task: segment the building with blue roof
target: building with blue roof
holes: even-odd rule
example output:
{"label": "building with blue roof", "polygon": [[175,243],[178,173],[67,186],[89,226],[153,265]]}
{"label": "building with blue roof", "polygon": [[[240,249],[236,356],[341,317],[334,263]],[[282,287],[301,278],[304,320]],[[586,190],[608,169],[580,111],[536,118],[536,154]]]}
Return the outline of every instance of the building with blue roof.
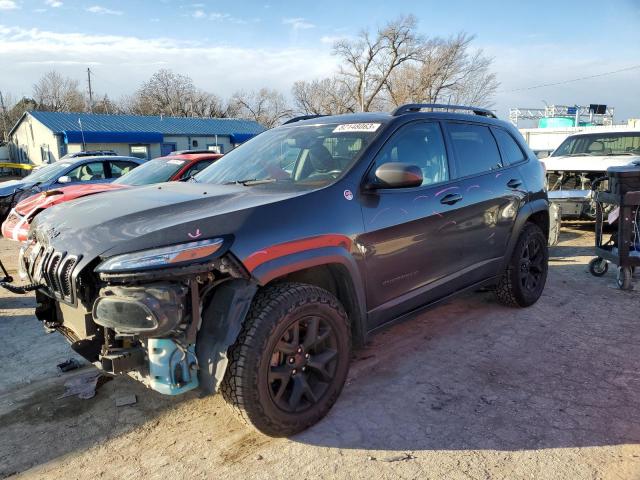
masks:
{"label": "building with blue roof", "polygon": [[120,155],[135,156],[148,159],[166,155],[177,150],[209,150],[224,153],[265,130],[259,123],[250,120],[223,118],[196,118],[79,113],[26,111],[10,132],[9,141],[12,161],[36,165],[55,162],[66,154],[87,150],[112,150]]}

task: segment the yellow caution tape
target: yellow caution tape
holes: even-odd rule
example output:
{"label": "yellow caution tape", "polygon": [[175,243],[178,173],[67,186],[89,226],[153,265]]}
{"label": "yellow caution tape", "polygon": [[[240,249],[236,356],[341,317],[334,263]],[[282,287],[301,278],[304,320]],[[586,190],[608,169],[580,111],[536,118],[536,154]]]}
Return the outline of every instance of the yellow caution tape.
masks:
{"label": "yellow caution tape", "polygon": [[0,168],[11,168],[27,170],[32,170],[34,167],[34,165],[28,164],[18,163],[4,162],[0,162]]}

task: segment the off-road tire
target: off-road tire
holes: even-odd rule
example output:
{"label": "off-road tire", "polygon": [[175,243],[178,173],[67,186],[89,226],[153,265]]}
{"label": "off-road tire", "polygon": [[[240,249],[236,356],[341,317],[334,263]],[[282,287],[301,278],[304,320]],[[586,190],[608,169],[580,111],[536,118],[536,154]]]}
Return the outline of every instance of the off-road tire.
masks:
{"label": "off-road tire", "polygon": [[[509,262],[505,271],[498,281],[495,291],[496,296],[499,302],[505,305],[515,307],[527,307],[535,303],[541,295],[545,285],[548,269],[548,241],[540,227],[533,223],[529,222],[525,225],[519,237]],[[520,279],[520,267],[524,249],[530,241],[539,241],[543,256],[541,277],[534,291],[528,290],[522,286]]]}
{"label": "off-road tire", "polygon": [[[228,406],[243,421],[265,435],[276,437],[289,436],[299,432],[314,424],[326,415],[337,399],[343,387],[349,367],[351,344],[349,321],[341,303],[328,291],[312,285],[296,283],[278,283],[257,292],[238,338],[228,351],[229,363],[221,387],[221,392]],[[334,376],[325,393],[305,411],[292,413],[280,409],[272,398],[270,384],[267,378],[272,360],[272,350],[292,322],[311,312],[321,316],[334,330],[337,343],[337,359]]]}

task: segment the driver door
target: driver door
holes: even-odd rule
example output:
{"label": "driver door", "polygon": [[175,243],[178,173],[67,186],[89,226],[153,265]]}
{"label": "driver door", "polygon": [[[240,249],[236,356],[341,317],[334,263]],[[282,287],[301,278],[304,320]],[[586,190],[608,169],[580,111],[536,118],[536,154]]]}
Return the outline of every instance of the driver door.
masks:
{"label": "driver door", "polygon": [[363,212],[365,232],[359,240],[365,250],[365,267],[367,271],[367,303],[373,307],[369,312],[370,328],[374,328],[388,320],[429,302],[433,296],[440,296],[446,279],[460,268],[464,253],[456,222],[456,206],[441,202],[448,194],[455,191],[450,183],[452,174],[441,128],[439,122],[417,121],[400,128],[387,142],[377,156],[369,176],[381,165],[388,162],[400,162],[420,167],[423,174],[423,183],[420,187],[373,190],[363,195]]}

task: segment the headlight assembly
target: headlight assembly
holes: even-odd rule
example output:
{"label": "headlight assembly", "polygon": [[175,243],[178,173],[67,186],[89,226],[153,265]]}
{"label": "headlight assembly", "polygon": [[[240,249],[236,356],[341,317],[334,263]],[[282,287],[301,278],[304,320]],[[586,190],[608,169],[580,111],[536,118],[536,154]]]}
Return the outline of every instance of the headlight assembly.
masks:
{"label": "headlight assembly", "polygon": [[157,248],[119,255],[107,259],[97,266],[95,272],[107,272],[112,273],[168,267],[204,259],[213,255],[220,249],[224,241],[222,238],[216,238]]}

